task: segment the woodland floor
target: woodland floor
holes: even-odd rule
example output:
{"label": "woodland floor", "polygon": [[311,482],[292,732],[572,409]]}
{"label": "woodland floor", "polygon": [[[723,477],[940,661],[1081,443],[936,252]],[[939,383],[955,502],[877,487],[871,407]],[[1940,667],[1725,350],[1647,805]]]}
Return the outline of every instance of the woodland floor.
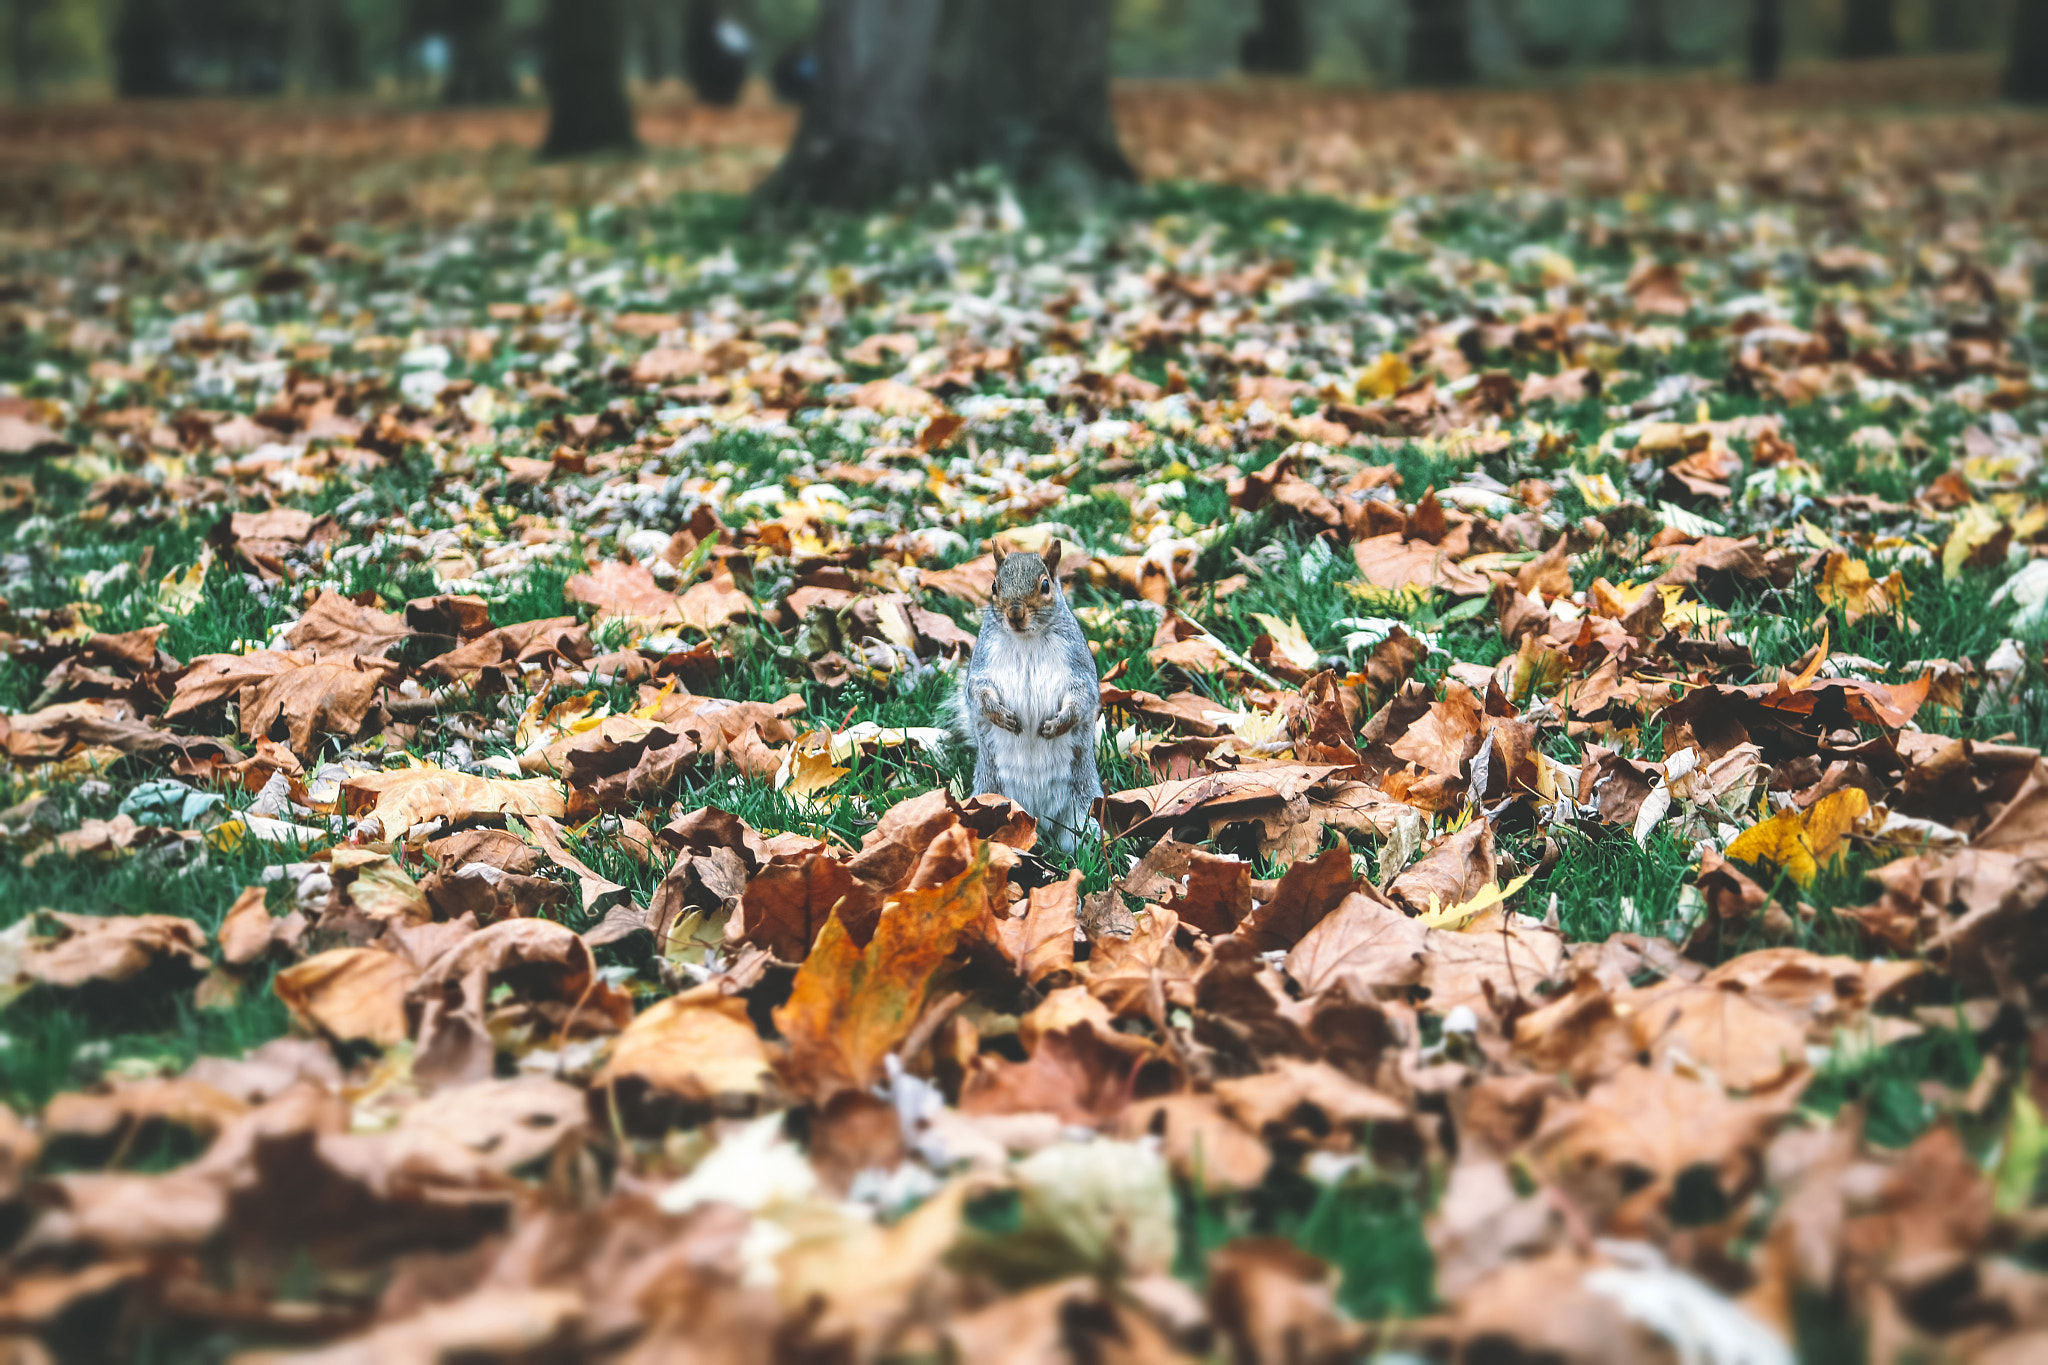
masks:
{"label": "woodland floor", "polygon": [[[1977,64],[1815,69],[1765,95],[1707,78],[1462,97],[1166,86],[1122,90],[1118,117],[1147,187],[1082,211],[977,182],[873,220],[757,223],[741,194],[775,163],[788,114],[648,106],[643,159],[536,166],[540,115],[201,104],[0,114],[0,1343],[18,1359],[576,1359],[1347,1360],[1387,1351],[1466,1359],[2037,1360],[2048,1350],[2048,579],[2039,288],[2048,259],[2048,119],[1995,105]],[[974,632],[997,534],[1030,549],[1053,540],[1103,675],[1103,835],[1065,856],[968,776],[933,726]]]}

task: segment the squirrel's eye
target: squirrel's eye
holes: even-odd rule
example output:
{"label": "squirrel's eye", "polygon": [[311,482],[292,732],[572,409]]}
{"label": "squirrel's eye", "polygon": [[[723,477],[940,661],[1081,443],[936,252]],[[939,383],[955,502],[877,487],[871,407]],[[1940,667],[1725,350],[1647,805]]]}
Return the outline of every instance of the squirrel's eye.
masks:
{"label": "squirrel's eye", "polygon": [[1039,591],[1042,593],[1049,592],[1051,588],[1049,577],[1042,577]]}

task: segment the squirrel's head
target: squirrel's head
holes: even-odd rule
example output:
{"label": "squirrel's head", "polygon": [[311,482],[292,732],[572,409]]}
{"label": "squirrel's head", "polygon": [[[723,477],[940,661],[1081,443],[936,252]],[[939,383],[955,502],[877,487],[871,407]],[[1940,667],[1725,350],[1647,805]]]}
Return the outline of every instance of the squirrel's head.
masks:
{"label": "squirrel's head", "polygon": [[991,542],[997,568],[990,604],[1013,632],[1023,635],[1038,634],[1048,624],[1061,596],[1057,576],[1062,547],[1058,540],[1049,541],[1043,554],[1008,550],[999,539]]}

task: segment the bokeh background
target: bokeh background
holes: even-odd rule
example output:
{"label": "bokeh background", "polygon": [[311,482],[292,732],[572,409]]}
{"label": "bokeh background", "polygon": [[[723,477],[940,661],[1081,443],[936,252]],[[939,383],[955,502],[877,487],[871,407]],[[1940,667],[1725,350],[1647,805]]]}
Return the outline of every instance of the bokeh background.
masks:
{"label": "bokeh background", "polygon": [[[2040,6],[2025,0],[1114,0],[1113,67],[1122,78],[1209,80],[1245,72],[1381,87],[1466,82],[1507,85],[1569,81],[1596,70],[1727,68],[1816,61],[1961,54],[1995,64]],[[547,52],[546,0],[6,0],[0,34],[0,76],[14,101],[170,95],[298,96],[361,93],[397,100],[484,104],[539,97]],[[801,86],[803,49],[817,18],[818,0],[621,0],[617,62],[637,94],[766,101],[781,58],[786,96]],[[720,56],[736,48],[745,54],[743,86]]]}

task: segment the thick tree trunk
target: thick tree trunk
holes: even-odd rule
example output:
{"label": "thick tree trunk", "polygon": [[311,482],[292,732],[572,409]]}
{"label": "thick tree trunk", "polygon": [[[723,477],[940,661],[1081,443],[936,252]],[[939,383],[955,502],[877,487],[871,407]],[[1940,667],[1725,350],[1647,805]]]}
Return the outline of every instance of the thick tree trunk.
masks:
{"label": "thick tree trunk", "polygon": [[2003,90],[2009,99],[2035,104],[2048,103],[2048,0],[2016,0],[2012,35],[2008,50]]}
{"label": "thick tree trunk", "polygon": [[1259,20],[1256,27],[1246,32],[1240,42],[1240,66],[1245,72],[1255,74],[1298,75],[1306,73],[1310,66],[1310,52],[1304,0],[1259,0]]}
{"label": "thick tree trunk", "polygon": [[1842,51],[1847,58],[1865,58],[1895,55],[1899,51],[1893,0],[1848,0],[1845,12]]}
{"label": "thick tree trunk", "polygon": [[1772,84],[1777,80],[1781,64],[1783,44],[1782,14],[1780,0],[1754,0],[1748,37],[1748,68],[1750,81],[1757,84]]}
{"label": "thick tree trunk", "polygon": [[726,15],[722,0],[690,0],[684,27],[684,72],[699,100],[715,106],[729,106],[737,102],[744,89],[751,51],[751,38]]}
{"label": "thick tree trunk", "polygon": [[542,154],[548,158],[637,149],[632,113],[626,96],[622,66],[620,0],[548,0],[543,24],[544,76],[550,103],[550,123]]}
{"label": "thick tree trunk", "polygon": [[125,98],[155,98],[179,94],[178,82],[170,62],[174,29],[168,3],[164,0],[122,0],[111,37],[111,53],[114,63],[116,92]]}
{"label": "thick tree trunk", "polygon": [[17,102],[31,102],[40,95],[40,70],[34,23],[41,0],[12,0],[9,13],[10,25],[9,39],[11,55],[13,95]]}
{"label": "thick tree trunk", "polygon": [[1117,143],[1108,92],[1109,0],[824,0],[817,33],[818,77],[796,136],[781,166],[761,191],[769,203],[868,207],[975,166],[997,166],[1024,184],[1051,184],[1084,195],[1106,182],[1131,180],[1133,171]]}
{"label": "thick tree trunk", "polygon": [[344,0],[293,0],[290,15],[287,58],[291,69],[287,85],[299,93],[330,93],[362,87],[360,47],[355,21]]}
{"label": "thick tree trunk", "polygon": [[516,98],[517,88],[512,75],[510,41],[504,18],[504,0],[447,0],[441,12],[449,47],[449,65],[441,94],[445,105],[473,105],[503,103]]}
{"label": "thick tree trunk", "polygon": [[1460,85],[1474,81],[1477,73],[1472,60],[1466,0],[1408,0],[1407,78],[1411,84],[1430,86]]}
{"label": "thick tree trunk", "polygon": [[1630,57],[1637,62],[1650,65],[1668,64],[1672,57],[1662,0],[1630,0],[1628,23]]}
{"label": "thick tree trunk", "polygon": [[1974,50],[1980,43],[1982,13],[1980,0],[1932,0],[1927,10],[1927,44],[1933,51],[1948,53]]}

